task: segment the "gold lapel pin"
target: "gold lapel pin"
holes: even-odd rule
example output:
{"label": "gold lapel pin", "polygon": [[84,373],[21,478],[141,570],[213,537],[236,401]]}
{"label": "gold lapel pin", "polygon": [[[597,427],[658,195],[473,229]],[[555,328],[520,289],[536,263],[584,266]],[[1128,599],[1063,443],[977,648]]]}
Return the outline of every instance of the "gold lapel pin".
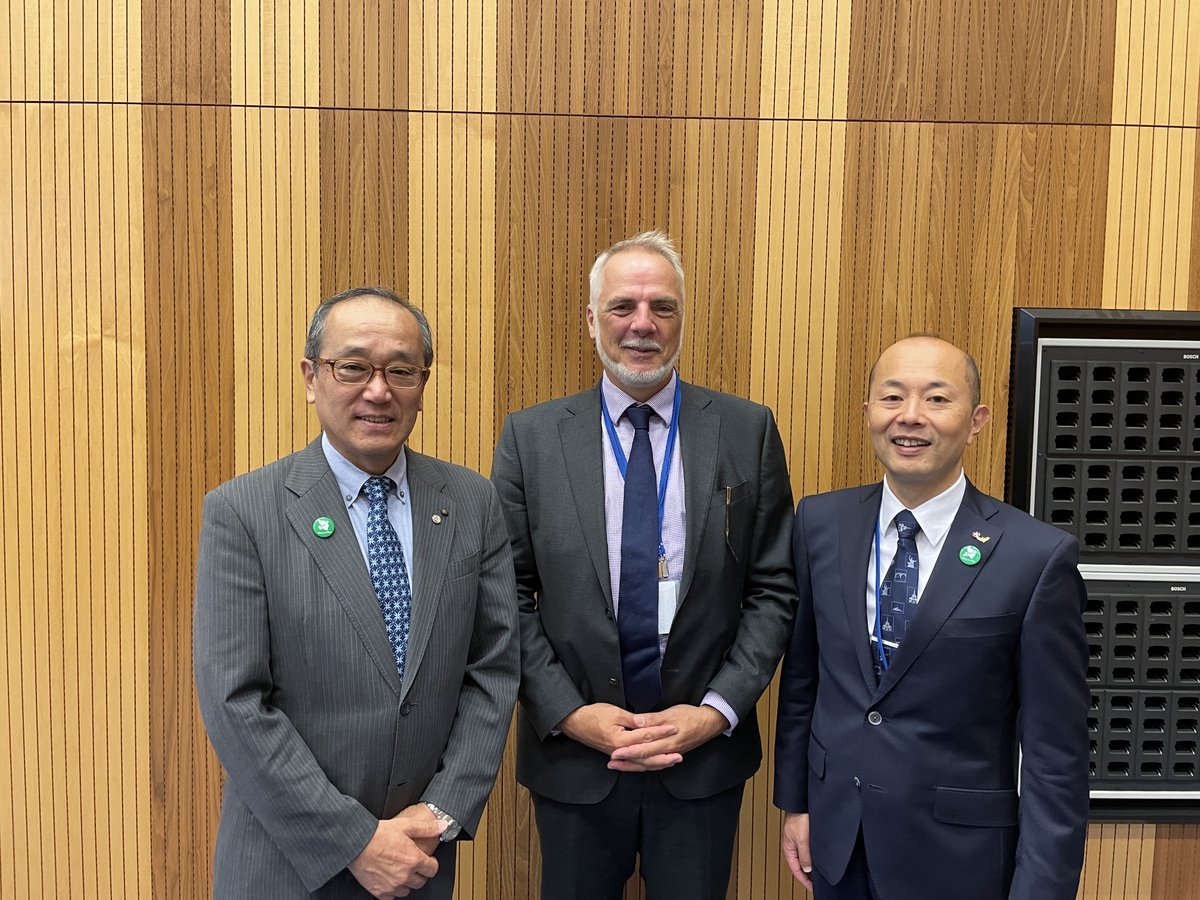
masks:
{"label": "gold lapel pin", "polygon": [[978,531],[975,531],[971,533],[974,538],[982,543],[986,543],[990,540],[990,536],[986,536],[982,534]]}

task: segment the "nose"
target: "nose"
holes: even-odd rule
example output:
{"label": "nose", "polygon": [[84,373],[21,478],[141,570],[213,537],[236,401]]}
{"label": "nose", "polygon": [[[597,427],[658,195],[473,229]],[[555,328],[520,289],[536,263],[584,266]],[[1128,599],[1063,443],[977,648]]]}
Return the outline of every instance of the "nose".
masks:
{"label": "nose", "polygon": [[905,399],[900,409],[900,420],[904,422],[918,422],[923,421],[923,410],[920,396],[911,396]]}
{"label": "nose", "polygon": [[391,389],[386,380],[384,372],[377,368],[363,387],[363,396],[373,402],[383,403],[391,399]]}
{"label": "nose", "polygon": [[637,304],[630,327],[634,332],[640,335],[649,334],[655,330],[656,326],[649,302],[642,302]]}

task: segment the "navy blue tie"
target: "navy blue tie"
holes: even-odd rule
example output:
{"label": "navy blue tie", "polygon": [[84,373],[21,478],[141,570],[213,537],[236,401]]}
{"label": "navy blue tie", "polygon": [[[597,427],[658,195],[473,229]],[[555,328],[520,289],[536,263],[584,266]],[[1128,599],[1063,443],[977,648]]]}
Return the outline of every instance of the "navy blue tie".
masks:
{"label": "navy blue tie", "polygon": [[648,428],[652,411],[651,407],[632,405],[625,413],[635,430],[624,481],[621,565],[617,614],[626,701],[634,711],[649,711],[661,698],[660,659],[658,641],[658,506],[654,463]]}
{"label": "navy blue tie", "polygon": [[[893,521],[897,528],[897,550],[891,566],[884,578],[880,590],[880,625],[883,639],[899,645],[906,635],[907,629],[915,613],[918,601],[919,565],[916,536],[920,529],[914,515],[906,508],[897,513]],[[884,652],[889,665],[898,649],[884,644]]]}
{"label": "navy blue tie", "polygon": [[410,628],[412,598],[410,581],[400,542],[387,514],[387,498],[395,483],[387,476],[373,476],[367,480],[362,489],[370,503],[367,522],[368,565],[401,682],[405,671],[406,646]]}

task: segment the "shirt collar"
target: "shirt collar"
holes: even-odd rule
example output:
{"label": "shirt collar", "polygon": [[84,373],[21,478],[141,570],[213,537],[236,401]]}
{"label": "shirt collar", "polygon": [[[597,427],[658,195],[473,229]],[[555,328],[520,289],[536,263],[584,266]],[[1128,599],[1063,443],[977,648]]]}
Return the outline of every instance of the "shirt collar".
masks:
{"label": "shirt collar", "polygon": [[[322,433],[322,449],[338,484],[340,493],[347,506],[353,503],[359,495],[365,482],[372,476],[347,460],[332,444],[327,435]],[[397,486],[397,494],[402,503],[407,503],[406,454],[402,448],[395,461],[383,474],[390,478]]]}
{"label": "shirt collar", "polygon": [[[939,545],[951,526],[960,506],[966,490],[965,472],[960,469],[960,474],[954,483],[943,492],[911,510],[922,532],[932,544]],[[893,494],[885,474],[883,482],[883,493],[881,501],[879,522],[881,530],[886,530],[898,512],[907,507]]]}
{"label": "shirt collar", "polygon": [[[606,371],[602,376],[601,387],[605,401],[614,425],[618,425],[629,405],[642,402],[630,396],[612,381]],[[678,374],[674,370],[670,379],[666,385],[646,402],[669,428],[671,423],[674,404],[674,395]]]}

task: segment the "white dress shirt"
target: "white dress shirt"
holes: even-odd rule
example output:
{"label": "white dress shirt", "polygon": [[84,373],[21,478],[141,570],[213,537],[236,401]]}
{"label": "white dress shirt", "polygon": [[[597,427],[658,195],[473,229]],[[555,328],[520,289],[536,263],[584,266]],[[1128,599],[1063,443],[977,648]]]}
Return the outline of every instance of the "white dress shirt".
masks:
{"label": "white dress shirt", "polygon": [[[945,491],[911,510],[919,526],[916,541],[919,561],[918,600],[917,614],[919,615],[919,602],[938,562],[949,530],[957,514],[966,490],[965,474],[961,469],[958,479]],[[879,544],[873,543],[867,569],[866,588],[866,619],[868,636],[874,636],[876,612],[876,561],[878,556],[880,578],[884,577],[889,570],[896,552],[897,540],[897,529],[893,521],[896,514],[906,507],[892,492],[885,475],[882,487],[882,497],[878,521]]]}

